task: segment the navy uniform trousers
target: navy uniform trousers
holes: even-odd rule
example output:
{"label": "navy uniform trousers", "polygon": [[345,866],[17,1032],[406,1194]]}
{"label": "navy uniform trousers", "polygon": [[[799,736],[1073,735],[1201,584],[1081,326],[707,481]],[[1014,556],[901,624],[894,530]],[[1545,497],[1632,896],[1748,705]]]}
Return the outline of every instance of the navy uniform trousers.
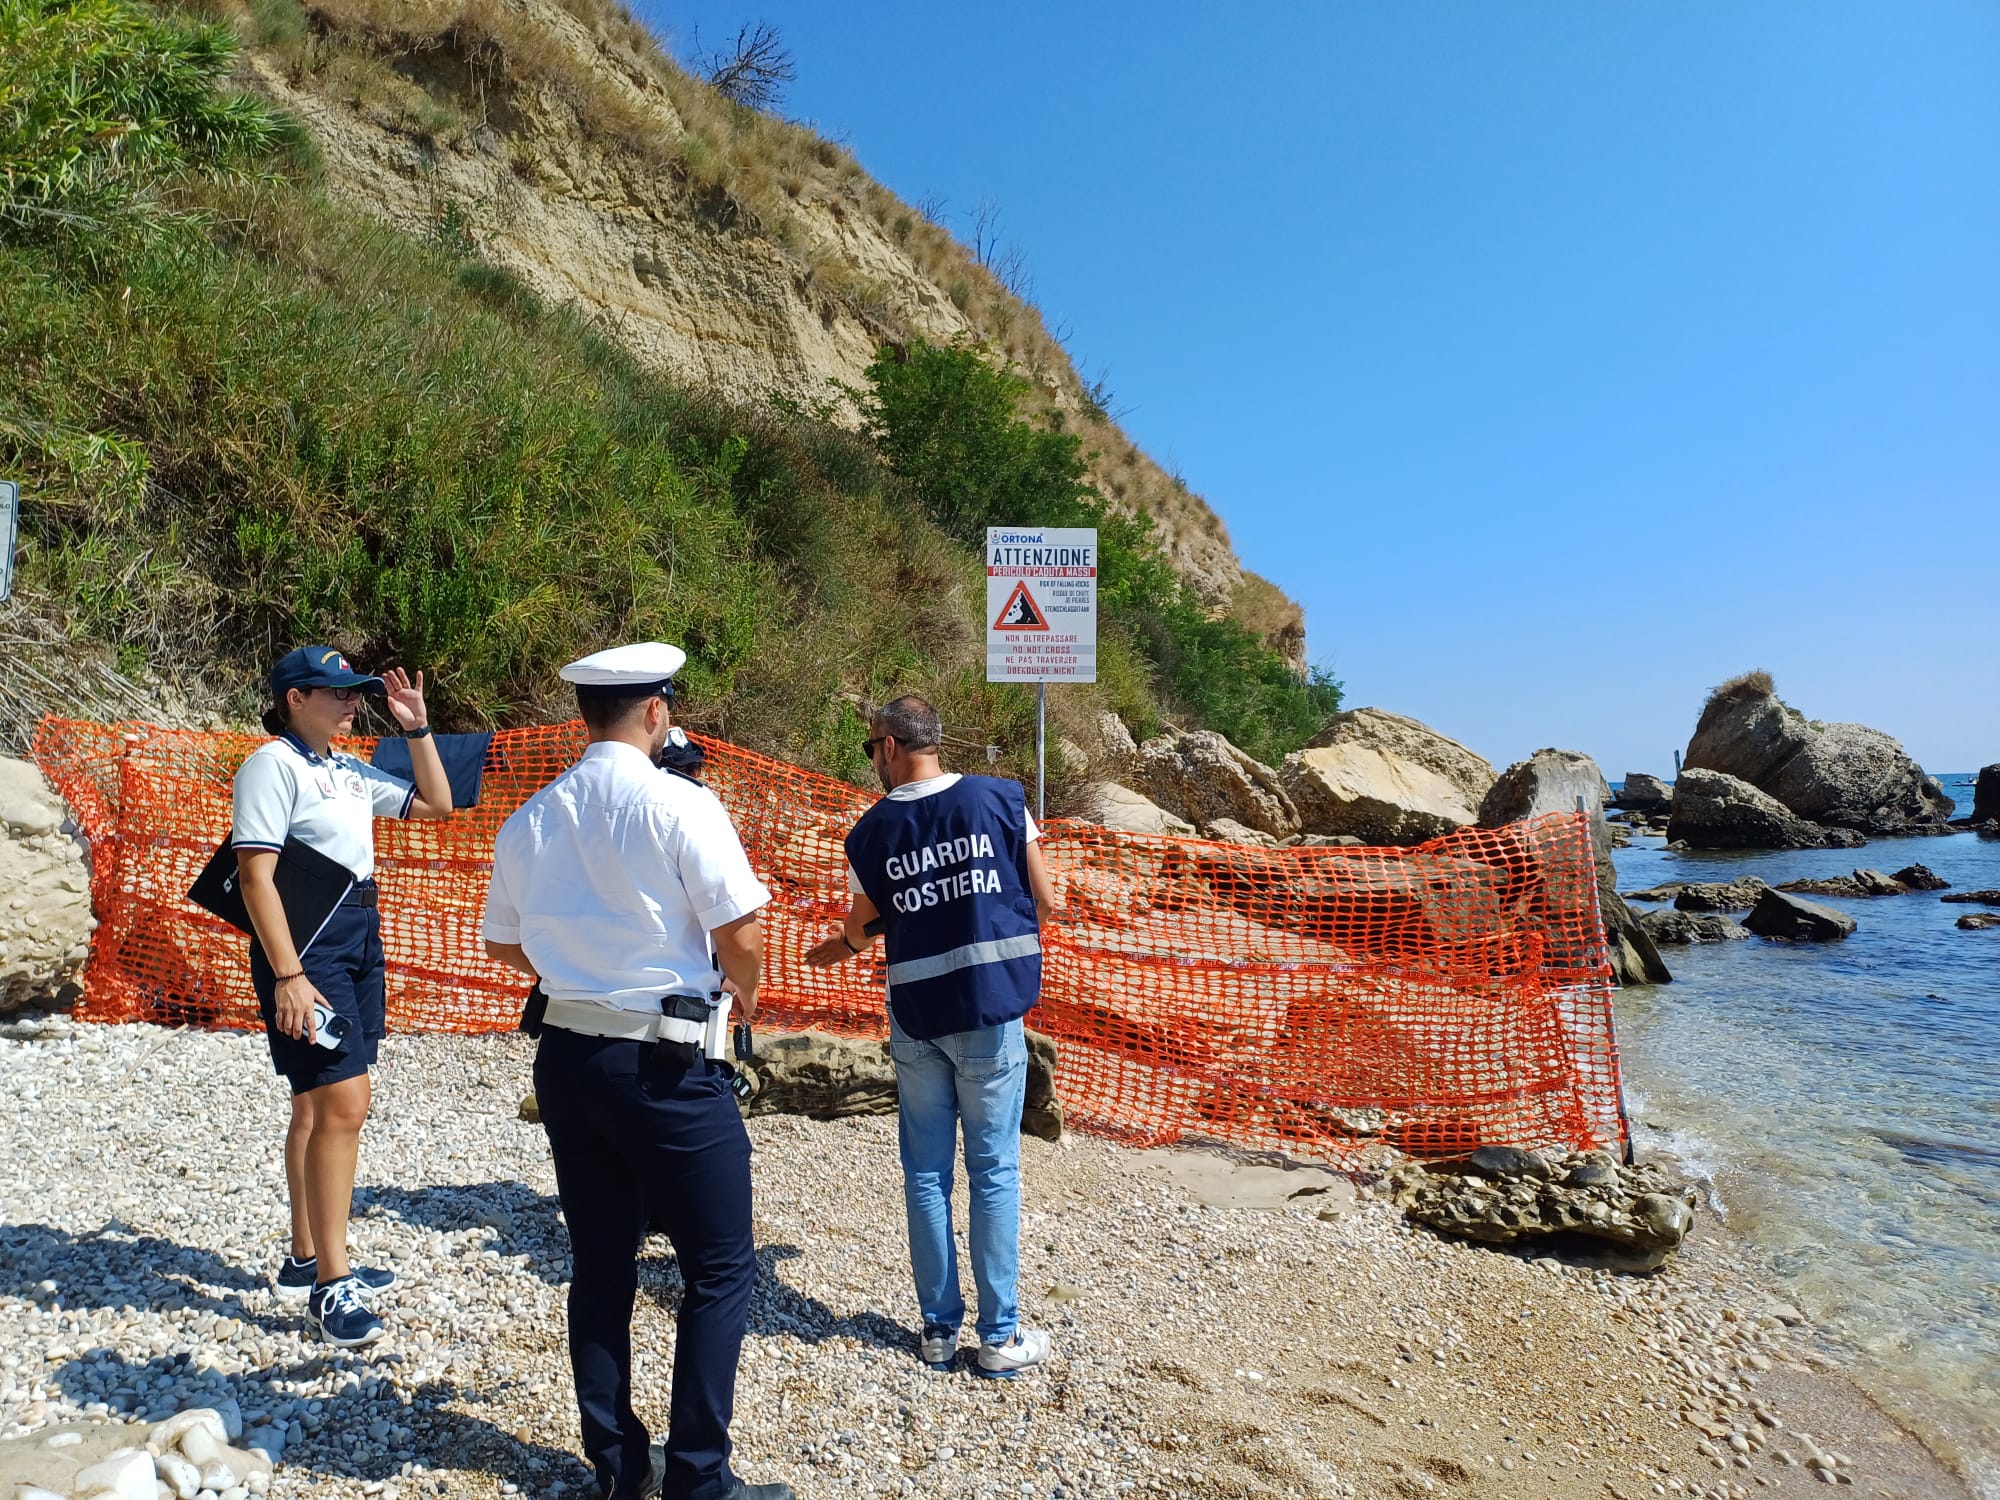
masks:
{"label": "navy uniform trousers", "polygon": [[559,1194],[572,1244],[573,1270],[568,1302],[569,1342],[585,1452],[607,1497],[638,1497],[649,1476],[649,1434],[631,1405],[631,1323],[637,1287],[637,1256],[649,1218],[669,1235],[686,1288],[678,1322],[666,1445],[665,1500],[708,1500],[731,1489],[729,1429],[738,1361],[756,1269],[751,1217],[750,1143],[724,1069],[687,1047],[588,1036],[548,1026],[542,1033],[533,1072],[537,1099],[552,1151]]}

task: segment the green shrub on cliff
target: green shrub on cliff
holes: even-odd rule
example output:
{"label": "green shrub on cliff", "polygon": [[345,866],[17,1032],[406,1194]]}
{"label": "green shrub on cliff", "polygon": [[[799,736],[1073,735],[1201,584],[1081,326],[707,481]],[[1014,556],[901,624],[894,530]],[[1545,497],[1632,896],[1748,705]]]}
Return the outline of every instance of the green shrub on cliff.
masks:
{"label": "green shrub on cliff", "polygon": [[[983,547],[988,525],[1096,527],[1100,545],[1100,637],[1135,650],[1146,665],[1160,708],[1188,723],[1218,730],[1260,759],[1274,760],[1307,740],[1340,705],[1340,685],[1318,670],[1302,678],[1273,650],[1233,619],[1215,616],[1174,569],[1157,544],[1150,518],[1114,512],[1091,484],[1079,436],[1031,424],[1018,414],[1029,382],[992,364],[971,345],[937,346],[917,341],[904,349],[885,349],[869,369],[870,390],[861,396],[864,420],[885,459],[941,528],[969,546]],[[1151,728],[1149,706],[1114,688],[1116,707],[1143,732]]]}
{"label": "green shrub on cliff", "polygon": [[262,156],[296,135],[260,101],[221,89],[236,57],[236,38],[229,28],[164,19],[119,0],[0,0],[0,224],[9,235],[55,237],[95,255],[120,233],[156,228],[161,211],[154,184],[182,170],[219,171]]}

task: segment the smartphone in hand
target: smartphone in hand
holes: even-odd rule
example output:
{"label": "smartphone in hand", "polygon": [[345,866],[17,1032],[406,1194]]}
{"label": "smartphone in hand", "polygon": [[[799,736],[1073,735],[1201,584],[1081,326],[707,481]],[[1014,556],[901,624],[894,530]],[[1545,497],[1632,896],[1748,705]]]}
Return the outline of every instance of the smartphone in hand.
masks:
{"label": "smartphone in hand", "polygon": [[345,1046],[350,1034],[350,1023],[322,1000],[314,1004],[314,1039],[318,1045],[337,1052]]}

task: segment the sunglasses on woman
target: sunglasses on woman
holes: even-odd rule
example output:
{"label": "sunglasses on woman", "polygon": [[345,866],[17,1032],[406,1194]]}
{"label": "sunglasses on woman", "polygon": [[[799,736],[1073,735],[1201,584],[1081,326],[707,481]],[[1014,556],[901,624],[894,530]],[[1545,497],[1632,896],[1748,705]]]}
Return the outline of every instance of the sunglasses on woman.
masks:
{"label": "sunglasses on woman", "polygon": [[328,692],[339,702],[346,703],[355,701],[361,697],[363,690],[359,687],[322,687],[313,690]]}

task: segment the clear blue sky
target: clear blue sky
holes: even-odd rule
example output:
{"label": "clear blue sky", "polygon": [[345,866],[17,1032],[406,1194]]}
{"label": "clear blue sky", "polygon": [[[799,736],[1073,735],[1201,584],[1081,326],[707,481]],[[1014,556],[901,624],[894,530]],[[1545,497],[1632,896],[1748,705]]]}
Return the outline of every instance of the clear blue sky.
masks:
{"label": "clear blue sky", "polygon": [[1345,680],[1349,701],[1415,714],[1502,764],[1547,743],[1592,752],[1609,773],[1670,770],[1710,684],[1757,664],[1809,715],[1885,728],[1935,772],[2000,761],[2000,4],[1985,0],[1490,4],[1490,0],[1234,6],[1034,3],[976,7],[730,3],[638,7],[678,51],[760,17],[779,25],[800,69],[786,111],[847,142],[872,174],[908,198],[941,192],[959,230],[976,201],[993,198],[1035,275],[1034,297],[1087,373],[1106,370],[1133,437],[1209,499],[1246,562],[1305,605],[1311,655]]}

